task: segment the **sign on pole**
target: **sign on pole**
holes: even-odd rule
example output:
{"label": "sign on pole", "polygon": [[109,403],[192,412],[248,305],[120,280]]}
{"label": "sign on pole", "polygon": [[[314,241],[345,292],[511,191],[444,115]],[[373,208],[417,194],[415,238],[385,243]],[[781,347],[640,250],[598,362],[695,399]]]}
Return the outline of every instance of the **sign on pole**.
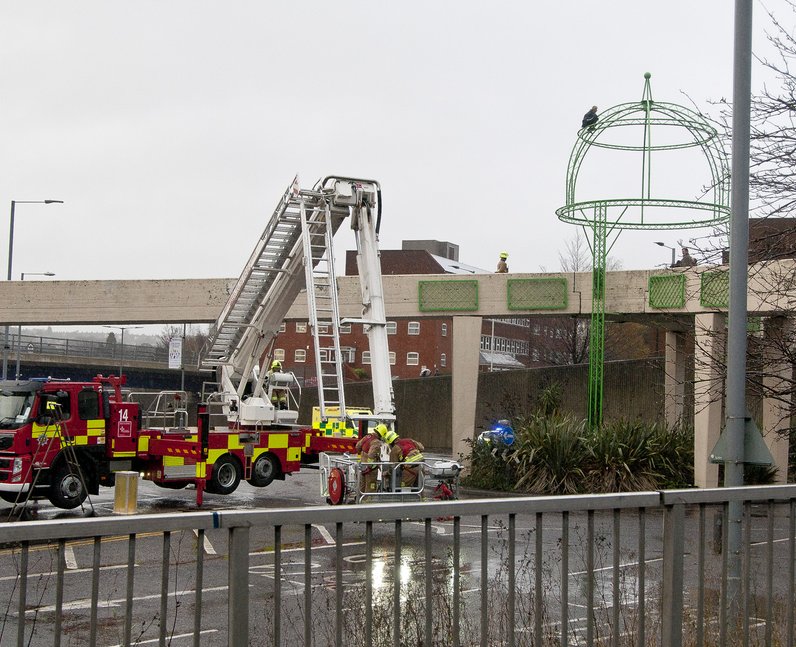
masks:
{"label": "sign on pole", "polygon": [[169,348],[168,369],[180,369],[182,366],[182,338],[172,338],[169,343]]}

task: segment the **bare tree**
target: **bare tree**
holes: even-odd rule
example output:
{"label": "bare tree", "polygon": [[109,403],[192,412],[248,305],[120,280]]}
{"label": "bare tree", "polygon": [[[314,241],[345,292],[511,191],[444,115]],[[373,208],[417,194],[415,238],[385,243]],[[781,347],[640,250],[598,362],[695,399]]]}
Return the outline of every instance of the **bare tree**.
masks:
{"label": "bare tree", "polygon": [[[183,343],[183,355],[197,357],[204,347],[208,339],[208,332],[202,328],[192,325],[188,325],[185,331],[185,335]],[[165,326],[158,335],[158,341],[157,346],[160,348],[168,349],[170,341],[175,338],[179,338],[183,337],[183,326],[171,324]]]}
{"label": "bare tree", "polygon": [[[787,0],[778,17],[769,10],[766,40],[772,53],[768,55],[755,54],[756,65],[770,80],[751,98],[750,132],[750,213],[757,217],[750,220],[749,273],[749,289],[754,298],[766,304],[780,304],[775,315],[762,321],[751,312],[747,365],[747,392],[751,397],[752,406],[762,397],[781,404],[780,434],[792,434],[791,418],[796,412],[793,405],[795,386],[792,370],[796,361],[796,338],[790,310],[796,279],[796,272],[791,264],[777,264],[778,260],[796,258],[796,237],[793,218],[796,205],[796,71],[790,69],[796,63],[796,39],[792,27],[796,20],[796,0]],[[689,241],[703,262],[727,263],[727,228],[719,228],[705,236]],[[731,150],[732,128],[732,105],[726,98],[713,102],[718,113],[716,119],[727,150]],[[707,361],[726,369],[726,358],[723,354],[724,345],[711,343],[709,347],[720,349],[708,357],[704,348],[698,349]],[[724,397],[720,391],[713,397]]]}
{"label": "bare tree", "polygon": [[[588,318],[575,316],[563,316],[561,317],[531,317],[530,338],[530,347],[531,357],[552,365],[579,364],[587,363],[589,356],[589,340],[590,322]],[[646,341],[647,336],[643,327],[633,324],[621,324],[607,321],[606,330],[606,351],[608,359],[628,359],[647,356],[651,352]],[[569,273],[582,272],[591,272],[593,264],[593,255],[588,242],[583,233],[579,231],[564,243],[564,249],[559,252],[560,271]],[[620,260],[610,257],[606,260],[608,270],[613,271],[621,269],[622,264]]]}

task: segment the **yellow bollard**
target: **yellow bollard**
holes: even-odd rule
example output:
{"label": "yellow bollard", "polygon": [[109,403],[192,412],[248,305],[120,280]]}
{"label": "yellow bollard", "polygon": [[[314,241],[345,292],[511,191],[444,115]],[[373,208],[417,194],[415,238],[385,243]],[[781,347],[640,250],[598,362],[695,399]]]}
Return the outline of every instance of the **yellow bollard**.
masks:
{"label": "yellow bollard", "polygon": [[137,496],[139,473],[132,471],[121,471],[116,473],[115,477],[114,500],[114,514],[133,514],[137,513]]}

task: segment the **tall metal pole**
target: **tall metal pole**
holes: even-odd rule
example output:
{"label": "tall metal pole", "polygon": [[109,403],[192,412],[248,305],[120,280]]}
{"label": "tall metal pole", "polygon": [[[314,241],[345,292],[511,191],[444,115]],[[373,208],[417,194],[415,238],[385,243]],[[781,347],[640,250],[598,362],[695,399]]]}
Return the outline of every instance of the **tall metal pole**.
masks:
{"label": "tall metal pole", "polygon": [[493,318],[491,321],[491,327],[490,350],[490,372],[493,372],[493,363],[495,348],[495,322]]}
{"label": "tall metal pole", "polygon": [[[54,203],[63,204],[64,201],[48,199],[46,200],[35,200],[11,201],[9,237],[8,265],[7,268],[7,280],[11,282],[12,276],[13,243],[14,233],[15,208],[16,204],[52,204]],[[8,351],[10,350],[9,341],[9,327],[6,323],[4,330],[3,360],[2,365],[2,380],[6,380],[8,376]]]}
{"label": "tall metal pole", "polygon": [[181,385],[180,390],[183,391],[185,390],[185,361],[184,363],[185,349],[186,325],[184,322],[183,327],[182,341],[181,358]]}
{"label": "tall metal pole", "polygon": [[[12,274],[13,240],[15,212],[16,201],[11,200],[9,240],[7,280],[11,282]],[[9,327],[7,323],[4,328],[3,362],[2,365],[2,380],[7,380],[9,341]]]}
{"label": "tall metal pole", "polygon": [[120,349],[119,364],[119,377],[122,377],[124,357],[124,336],[125,330],[130,329],[137,329],[143,326],[125,326],[105,325],[103,326],[107,328],[121,331]]}
{"label": "tall metal pole", "polygon": [[[727,352],[726,421],[727,456],[724,465],[724,487],[743,486],[744,446],[746,407],[745,394],[747,337],[748,227],[749,192],[749,150],[751,99],[752,23],[752,0],[735,0],[732,155],[731,197],[729,318]],[[727,548],[728,570],[727,597],[729,607],[728,618],[736,618],[739,601],[741,567],[742,507],[740,502],[730,502],[728,510],[728,542]]]}
{"label": "tall metal pole", "polygon": [[[18,324],[16,347],[16,362],[15,379],[19,381],[21,374],[20,368],[21,350],[21,324]],[[30,276],[47,276],[51,277],[56,275],[52,272],[34,273],[23,273],[20,274],[20,282],[24,281],[26,274]]]}
{"label": "tall metal pole", "polygon": [[124,336],[125,328],[121,326],[121,331],[120,354],[120,362],[119,377],[121,378],[123,374],[124,347]]}

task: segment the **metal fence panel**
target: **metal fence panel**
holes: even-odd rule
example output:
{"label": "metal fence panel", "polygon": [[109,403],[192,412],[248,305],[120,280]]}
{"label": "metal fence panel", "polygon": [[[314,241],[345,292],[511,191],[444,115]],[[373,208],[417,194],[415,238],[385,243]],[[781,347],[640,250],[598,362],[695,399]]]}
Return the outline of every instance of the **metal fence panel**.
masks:
{"label": "metal fence panel", "polygon": [[[0,528],[0,588],[5,610],[0,629],[0,645],[87,645],[170,644],[177,638],[199,645],[448,645],[677,645],[794,644],[794,545],[796,541],[796,486],[759,487],[563,497],[536,497],[445,502],[187,513],[130,517],[4,523]],[[719,520],[731,499],[744,505],[741,601],[736,615],[728,614],[726,556],[707,521],[712,513]]]}

